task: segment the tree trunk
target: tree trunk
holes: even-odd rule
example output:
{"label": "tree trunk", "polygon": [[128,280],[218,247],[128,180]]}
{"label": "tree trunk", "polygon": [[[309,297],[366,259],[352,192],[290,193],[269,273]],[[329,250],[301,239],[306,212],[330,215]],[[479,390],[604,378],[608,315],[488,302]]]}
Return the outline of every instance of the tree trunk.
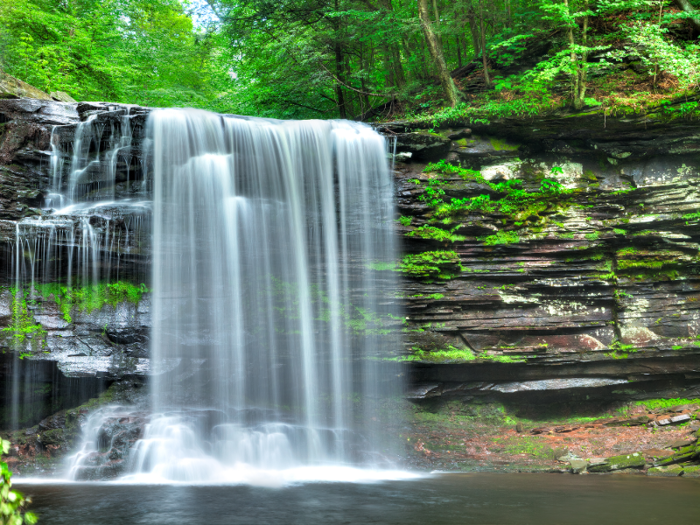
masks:
{"label": "tree trunk", "polygon": [[[579,78],[578,81],[578,91],[576,95],[579,102],[574,106],[579,109],[584,106],[584,101],[587,88],[586,84],[587,76],[587,63],[588,53],[583,51],[579,66],[578,73]],[[589,22],[589,17],[585,15],[582,36],[582,42],[583,46],[587,46],[587,34]],[[585,2],[584,6],[584,10],[588,10],[588,2]]]}
{"label": "tree trunk", "polygon": [[[582,106],[582,102],[579,98],[579,89],[580,84],[579,67],[577,54],[574,50],[575,40],[574,41],[573,26],[568,25],[567,35],[571,50],[570,58],[573,71],[572,74],[572,101],[575,109],[580,109]],[[568,0],[564,0],[564,4],[568,13],[570,13],[569,4]]]}
{"label": "tree trunk", "polygon": [[[432,0],[432,3],[434,15],[434,25],[439,28],[440,24],[440,18],[438,9],[437,0]],[[443,40],[441,36],[437,37],[439,43],[440,43],[441,47],[444,45]]]}
{"label": "tree trunk", "polygon": [[427,44],[428,50],[438,71],[439,78],[447,101],[451,107],[455,107],[457,103],[457,96],[456,89],[446,65],[440,44],[431,26],[429,15],[428,0],[418,0],[418,11],[421,27]]}
{"label": "tree trunk", "polygon": [[[340,83],[336,83],[336,96],[339,114],[342,119],[347,119],[347,110],[343,90]],[[343,56],[342,49],[339,43],[337,41],[335,47],[335,55],[336,75],[341,82],[343,82]]]}
{"label": "tree trunk", "polygon": [[680,9],[694,16],[689,19],[693,25],[696,31],[700,32],[700,13],[698,13],[692,5],[689,0],[674,0],[674,4]]}
{"label": "tree trunk", "polygon": [[462,66],[461,47],[461,40],[459,36],[459,34],[456,38],[457,42],[457,47],[456,45],[457,50],[458,66],[460,69]]}
{"label": "tree trunk", "polygon": [[[334,23],[335,41],[334,46],[335,57],[336,77],[340,82],[336,83],[336,95],[338,110],[341,119],[347,119],[347,108],[341,82],[344,82],[343,67],[343,63],[344,59],[342,49],[340,42],[340,21],[336,20]],[[335,0],[335,9],[338,10],[338,0]]]}
{"label": "tree trunk", "polygon": [[481,44],[482,58],[484,74],[484,78],[487,89],[491,87],[491,82],[488,70],[488,58],[486,48],[486,44],[484,24],[482,0],[479,0],[479,22],[481,37]]}

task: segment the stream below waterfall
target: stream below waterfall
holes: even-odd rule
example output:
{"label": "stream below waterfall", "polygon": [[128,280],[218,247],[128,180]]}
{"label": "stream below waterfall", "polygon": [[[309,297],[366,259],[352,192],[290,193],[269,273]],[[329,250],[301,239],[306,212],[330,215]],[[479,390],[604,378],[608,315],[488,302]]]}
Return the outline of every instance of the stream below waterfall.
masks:
{"label": "stream below waterfall", "polygon": [[630,524],[641,525],[663,523],[678,525],[697,523],[697,500],[700,493],[700,479],[657,479],[633,476],[570,476],[547,474],[480,474],[432,475],[421,479],[372,483],[312,483],[275,489],[252,486],[140,485],[88,483],[17,485],[34,499],[32,507],[44,525],[181,524],[324,524],[426,524],[525,525]]}

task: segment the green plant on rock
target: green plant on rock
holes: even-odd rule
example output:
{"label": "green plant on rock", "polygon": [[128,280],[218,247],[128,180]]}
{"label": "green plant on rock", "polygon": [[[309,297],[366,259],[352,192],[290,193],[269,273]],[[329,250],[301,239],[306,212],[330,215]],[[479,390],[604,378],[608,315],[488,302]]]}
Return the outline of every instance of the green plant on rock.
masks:
{"label": "green plant on rock", "polygon": [[435,278],[447,280],[452,279],[464,271],[459,255],[453,251],[431,251],[412,255],[408,255],[403,258],[399,266],[399,270],[412,277],[424,279],[435,279]]}
{"label": "green plant on rock", "polygon": [[402,225],[407,227],[411,225],[413,217],[402,216],[400,218],[399,216],[398,222]]}
{"label": "green plant on rock", "polygon": [[425,167],[424,172],[429,173],[433,172],[438,173],[456,175],[466,181],[472,181],[480,183],[487,183],[479,171],[464,168],[450,164],[444,159],[436,163],[430,163]]}
{"label": "green plant on rock", "polygon": [[465,240],[465,236],[456,235],[454,232],[461,227],[461,224],[450,230],[446,230],[428,225],[424,225],[406,234],[409,237],[416,237],[444,242],[456,242]]}
{"label": "green plant on rock", "polygon": [[[38,522],[36,515],[30,512],[26,512],[26,507],[31,501],[21,493],[12,489],[11,472],[6,462],[0,460],[0,523],[3,525],[32,525]],[[0,438],[0,448],[3,456],[9,452],[10,442]]]}
{"label": "green plant on rock", "polygon": [[517,232],[513,231],[499,231],[497,234],[489,236],[483,237],[479,237],[476,239],[488,246],[494,245],[507,244],[514,244],[520,242],[520,238]]}
{"label": "green plant on rock", "polygon": [[407,356],[401,356],[392,360],[403,362],[428,362],[437,363],[460,362],[468,362],[478,360],[484,360],[502,363],[522,363],[526,360],[502,355],[490,355],[485,352],[477,355],[470,349],[459,349],[449,344],[446,349],[428,351],[418,348],[412,348],[413,353]]}
{"label": "green plant on rock", "polygon": [[11,335],[11,346],[15,348],[22,348],[27,338],[31,339],[33,350],[37,350],[45,344],[44,339],[47,333],[43,328],[41,324],[36,323],[28,308],[27,299],[27,294],[14,287],[9,290],[12,296],[11,310],[12,312],[12,318],[11,325],[2,329],[2,331]]}
{"label": "green plant on rock", "polygon": [[35,284],[35,290],[41,297],[53,300],[58,306],[67,322],[72,322],[71,311],[90,313],[107,305],[114,306],[122,302],[139,303],[143,294],[149,291],[145,284],[136,285],[123,281],[112,283],[104,283],[92,285],[69,287],[56,283]]}

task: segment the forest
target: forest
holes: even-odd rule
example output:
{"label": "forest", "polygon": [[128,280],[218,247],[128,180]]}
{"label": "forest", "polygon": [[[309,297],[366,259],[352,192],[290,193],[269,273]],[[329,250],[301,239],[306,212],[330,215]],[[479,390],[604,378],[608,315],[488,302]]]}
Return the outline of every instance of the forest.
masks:
{"label": "forest", "polygon": [[699,0],[284,0],[4,0],[0,8],[0,64],[5,72],[46,91],[63,91],[79,100],[103,100],[152,106],[190,106],[222,112],[280,118],[343,118],[365,120],[420,116],[450,109],[466,115],[532,114],[563,106],[599,106],[637,110],[695,90],[700,74],[697,39],[700,28]]}

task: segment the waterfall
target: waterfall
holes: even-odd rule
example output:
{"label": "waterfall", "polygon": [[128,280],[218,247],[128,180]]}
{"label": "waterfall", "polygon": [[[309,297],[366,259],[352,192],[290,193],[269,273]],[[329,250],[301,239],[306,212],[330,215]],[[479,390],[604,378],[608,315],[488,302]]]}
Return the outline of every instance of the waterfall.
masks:
{"label": "waterfall", "polygon": [[[400,319],[395,298],[395,274],[371,269],[394,265],[397,256],[392,224],[395,216],[393,183],[385,140],[367,125],[342,121],[280,121],[222,115],[191,109],[152,110],[145,122],[143,109],[110,108],[109,112],[91,113],[75,128],[69,151],[66,131],[57,126],[52,129],[49,197],[43,215],[18,222],[12,257],[16,300],[39,304],[42,283],[92,288],[120,280],[122,261],[152,236],[150,279],[152,313],[149,407],[106,407],[91,415],[84,428],[81,450],[69,460],[72,479],[101,479],[109,477],[160,482],[250,481],[251,475],[290,479],[347,476],[347,469],[388,468],[382,434],[392,415],[383,403],[398,392],[397,365],[384,359],[396,346]],[[15,385],[12,398],[18,406],[22,389]],[[32,340],[23,347],[30,353]]]}
{"label": "waterfall", "polygon": [[394,214],[392,181],[387,167],[385,140],[365,125],[346,122],[303,121],[288,122],[230,117],[194,110],[157,110],[149,117],[154,159],[154,261],[153,266],[152,401],[154,416],[134,451],[132,471],[162,480],[193,481],[232,479],[243,469],[281,469],[320,465],[377,464],[366,441],[371,436],[372,404],[381,398],[378,362],[383,323],[394,313],[384,301],[394,286],[392,279],[371,270],[370,263],[396,260],[391,224]]}

